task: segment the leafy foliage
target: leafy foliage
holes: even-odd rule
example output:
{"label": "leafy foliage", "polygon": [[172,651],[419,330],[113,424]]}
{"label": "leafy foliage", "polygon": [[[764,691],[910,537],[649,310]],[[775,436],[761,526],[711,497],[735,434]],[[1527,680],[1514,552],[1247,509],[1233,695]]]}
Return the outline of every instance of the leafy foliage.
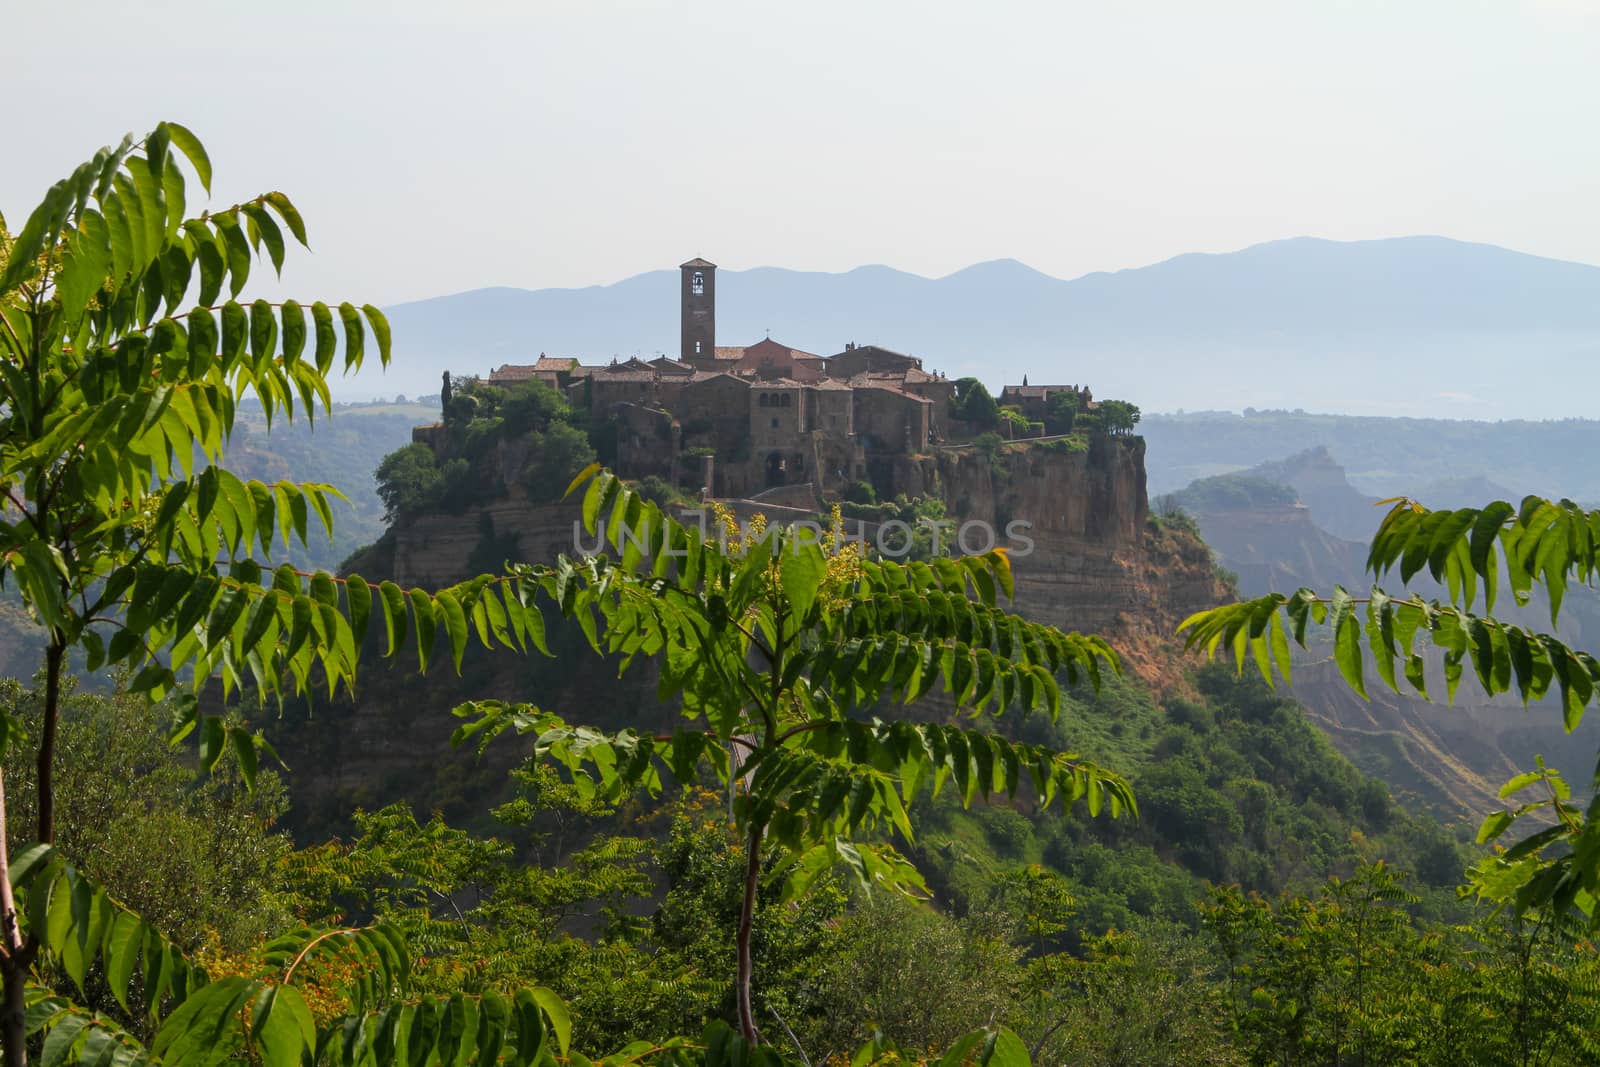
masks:
{"label": "leafy foliage", "polygon": [[1116,400],[1100,401],[1098,407],[1099,428],[1110,434],[1129,434],[1140,421],[1141,413],[1138,406],[1126,401]]}
{"label": "leafy foliage", "polygon": [[1076,390],[1063,389],[1051,392],[1048,397],[1044,422],[1046,434],[1055,435],[1072,433],[1074,421],[1079,411],[1079,396]]}
{"label": "leafy foliage", "polygon": [[[1426,699],[1430,667],[1424,651],[1430,643],[1440,657],[1447,695],[1452,699],[1469,663],[1479,685],[1489,694],[1516,692],[1525,703],[1556,696],[1569,732],[1576,727],[1600,686],[1600,665],[1590,653],[1570,647],[1554,636],[1473,612],[1479,597],[1487,614],[1507,589],[1519,605],[1527,605],[1536,585],[1547,593],[1552,624],[1556,623],[1569,582],[1594,582],[1600,518],[1568,501],[1555,502],[1529,496],[1517,508],[1501,500],[1481,509],[1432,511],[1411,500],[1395,500],[1373,540],[1367,564],[1376,579],[1396,569],[1404,583],[1425,571],[1448,592],[1450,603],[1391,597],[1377,586],[1363,599],[1337,587],[1327,600],[1304,588],[1291,596],[1275,595],[1202,613],[1185,622],[1190,645],[1204,645],[1211,654],[1226,642],[1240,667],[1250,657],[1270,682],[1274,667],[1287,681],[1290,669],[1289,632],[1303,648],[1310,624],[1325,625],[1332,633],[1336,661],[1348,685],[1364,695],[1369,654],[1382,683],[1399,691],[1403,683]],[[1566,782],[1542,765],[1507,782],[1502,797],[1535,788],[1537,799],[1485,819],[1479,841],[1497,840],[1515,821],[1536,813],[1554,814],[1558,820],[1473,870],[1475,891],[1490,900],[1528,910],[1578,911],[1591,923],[1600,922],[1594,904],[1600,889],[1600,798],[1584,810],[1572,804]],[[1568,850],[1561,856],[1546,853],[1558,844]]]}
{"label": "leafy foliage", "polygon": [[1102,664],[1116,668],[1116,657],[1102,640],[1034,624],[999,609],[996,596],[1011,592],[1010,566],[1003,553],[903,565],[866,560],[835,531],[830,552],[797,529],[722,531],[718,541],[681,525],[608,473],[584,473],[583,522],[622,548],[620,559],[561,560],[540,586],[564,615],[581,623],[595,651],[620,657],[623,669],[644,655],[660,662],[659,699],[679,699],[690,726],[656,738],[627,729],[608,735],[528,705],[480,702],[462,706],[457,741],[483,743],[507,729],[536,734],[535,753],[564,764],[577,782],[610,800],[642,787],[656,793],[668,778],[691,783],[707,765],[723,780],[741,782],[732,810],[748,838],[746,902],[741,922],[740,1027],[748,1041],[755,1036],[750,1000],[748,943],[763,841],[770,837],[788,853],[782,868],[793,896],[841,861],[864,884],[917,890],[921,878],[891,848],[852,840],[862,831],[882,830],[913,838],[906,806],[919,792],[951,782],[965,802],[1029,786],[1041,803],[1084,801],[1091,814],[1132,812],[1132,792],[1120,778],[1074,756],[957,727],[853,718],[885,700],[914,703],[940,683],[957,706],[979,716],[1013,707],[1060,712],[1057,672],[1098,685]]}
{"label": "leafy foliage", "polygon": [[[292,844],[272,826],[288,805],[285,792],[277,776],[263,770],[254,790],[245,791],[232,765],[196,784],[193,767],[166,743],[167,710],[122,693],[105,696],[76,692],[65,684],[57,741],[59,772],[56,778],[56,845],[86,877],[101,885],[187,953],[211,939],[233,950],[281,926],[287,916],[278,893],[278,868]],[[12,851],[24,848],[38,813],[36,770],[26,751],[42,725],[42,692],[0,679],[0,710],[13,717],[11,745],[3,764]]]}
{"label": "leafy foliage", "polygon": [[997,402],[980,380],[969,377],[956,380],[949,407],[950,418],[968,421],[974,429],[980,431],[992,431],[1000,424],[1000,410]]}

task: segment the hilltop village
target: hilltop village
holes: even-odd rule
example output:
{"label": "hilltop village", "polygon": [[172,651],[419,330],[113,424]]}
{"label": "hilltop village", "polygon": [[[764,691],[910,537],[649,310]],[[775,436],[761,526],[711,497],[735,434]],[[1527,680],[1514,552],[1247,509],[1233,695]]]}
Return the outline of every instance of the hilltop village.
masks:
{"label": "hilltop village", "polygon": [[[919,358],[874,345],[846,344],[841,352],[827,356],[799,350],[768,337],[748,346],[719,346],[716,336],[716,265],[698,257],[681,265],[681,337],[678,357],[635,358],[592,367],[577,359],[542,356],[530,364],[504,364],[488,374],[489,385],[508,386],[536,379],[563,394],[574,408],[589,412],[591,423],[611,422],[617,429],[614,465],[627,478],[660,477],[671,484],[721,497],[777,496],[836,491],[869,477],[874,459],[927,453],[931,448],[968,442],[986,430],[998,430],[1006,437],[1043,436],[1052,400],[1070,392],[1072,408],[1085,412],[1097,406],[1087,387],[1063,385],[1007,386],[999,396],[1000,407],[1014,409],[1009,419],[987,426],[959,417],[965,383],[924,368]],[[418,441],[436,445],[437,427],[418,428]]]}

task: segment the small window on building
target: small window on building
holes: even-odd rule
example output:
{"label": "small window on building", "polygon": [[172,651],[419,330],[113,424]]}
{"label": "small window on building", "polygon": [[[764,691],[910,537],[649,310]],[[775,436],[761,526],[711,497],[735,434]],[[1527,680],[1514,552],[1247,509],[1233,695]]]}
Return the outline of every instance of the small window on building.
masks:
{"label": "small window on building", "polygon": [[776,417],[771,419],[771,428],[779,428],[780,420]]}
{"label": "small window on building", "polygon": [[699,356],[702,352],[702,342],[697,340],[695,343],[695,354]]}
{"label": "small window on building", "polygon": [[705,288],[704,273],[697,271],[692,274],[691,279],[691,295],[704,295]]}
{"label": "small window on building", "polygon": [[792,394],[783,394],[781,404],[785,407],[791,406],[792,398]]}
{"label": "small window on building", "polygon": [[769,395],[764,393],[759,395],[759,399],[758,403],[760,407],[765,407],[769,406]]}

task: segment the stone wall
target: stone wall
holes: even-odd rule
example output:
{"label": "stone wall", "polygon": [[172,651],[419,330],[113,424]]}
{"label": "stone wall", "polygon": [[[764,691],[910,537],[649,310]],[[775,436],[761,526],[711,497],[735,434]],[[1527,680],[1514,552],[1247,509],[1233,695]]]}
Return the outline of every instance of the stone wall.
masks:
{"label": "stone wall", "polygon": [[868,452],[918,453],[927,450],[930,425],[930,403],[924,400],[892,388],[869,386],[855,388],[852,393],[854,403],[853,422],[856,433]]}

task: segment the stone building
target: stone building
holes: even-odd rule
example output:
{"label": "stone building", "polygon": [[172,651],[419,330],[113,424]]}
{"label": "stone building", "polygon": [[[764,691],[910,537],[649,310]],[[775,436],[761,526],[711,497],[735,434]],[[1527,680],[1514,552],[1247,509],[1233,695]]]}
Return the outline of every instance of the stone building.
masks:
{"label": "stone building", "polygon": [[573,359],[544,357],[529,365],[503,365],[489,376],[498,385],[538,379],[565,393],[572,405],[589,410],[592,419],[610,419],[618,426],[617,472],[627,477],[662,476],[695,490],[706,484],[717,496],[744,497],[779,487],[811,486],[813,494],[839,490],[884,466],[883,460],[923,453],[962,434],[966,427],[947,418],[955,382],[923,368],[920,358],[879,346],[848,343],[832,357],[804,351],[769,337],[743,347],[716,344],[715,263],[697,257],[680,265],[680,343],[677,357],[636,358],[588,367]]}
{"label": "stone building", "polygon": [[1092,394],[1087,386],[1069,385],[1028,385],[1025,378],[1023,385],[1017,386],[1006,385],[1002,388],[998,401],[1000,407],[1015,406],[1031,421],[1043,422],[1049,409],[1051,396],[1067,391],[1076,395],[1078,410],[1089,410],[1093,405]]}

